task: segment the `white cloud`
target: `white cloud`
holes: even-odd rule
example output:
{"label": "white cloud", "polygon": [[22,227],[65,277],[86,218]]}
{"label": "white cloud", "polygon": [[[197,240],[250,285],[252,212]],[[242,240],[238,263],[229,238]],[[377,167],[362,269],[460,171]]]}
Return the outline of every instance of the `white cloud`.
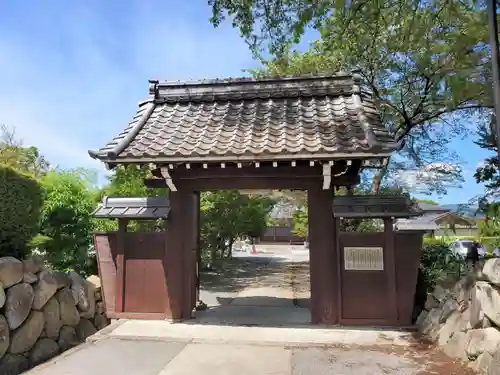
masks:
{"label": "white cloud", "polygon": [[462,173],[462,168],[460,165],[445,163],[432,163],[418,169],[401,171],[395,175],[396,182],[410,191],[415,192],[424,192],[429,191],[429,187],[434,185],[441,184],[448,186],[459,187],[461,180],[457,177]]}

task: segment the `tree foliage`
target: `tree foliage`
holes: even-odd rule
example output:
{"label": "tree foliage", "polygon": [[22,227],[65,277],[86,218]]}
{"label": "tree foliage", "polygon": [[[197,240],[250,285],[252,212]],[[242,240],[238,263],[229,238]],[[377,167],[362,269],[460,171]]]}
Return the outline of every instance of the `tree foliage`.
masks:
{"label": "tree foliage", "polygon": [[306,210],[299,210],[293,214],[292,221],[292,232],[298,236],[304,239],[308,239],[308,229],[309,231],[308,224],[308,215],[307,208],[306,206]]}
{"label": "tree foliage", "polygon": [[200,202],[201,222],[200,234],[201,246],[206,253],[206,255],[210,254],[210,258],[213,262],[218,256],[222,257],[231,255],[231,248],[234,241],[237,237],[259,237],[263,232],[267,226],[267,216],[273,207],[274,201],[266,197],[251,197],[241,194],[237,191],[233,190],[208,192],[202,194]]}
{"label": "tree foliage", "polygon": [[144,179],[148,178],[150,173],[148,168],[144,166],[138,167],[131,165],[126,166],[120,166],[116,167],[108,178],[108,183],[102,190],[101,194],[106,196],[115,197],[143,197],[161,195],[167,195],[167,189],[148,189],[144,183]]}
{"label": "tree foliage", "polygon": [[486,207],[483,207],[486,218],[482,221],[478,222],[479,235],[482,237],[500,237],[500,203],[495,203],[487,204]]}
{"label": "tree foliage", "polygon": [[432,291],[437,283],[451,279],[458,279],[460,276],[462,271],[461,264],[455,257],[451,251],[449,244],[441,240],[435,240],[433,241],[427,241],[422,248],[420,263],[420,269],[423,274],[424,283],[428,291]]}
{"label": "tree foliage", "polygon": [[40,235],[43,240],[37,240],[38,249],[43,251],[46,258],[53,267],[60,270],[67,270],[72,269],[83,274],[96,271],[95,266],[89,252],[91,243],[91,238],[94,228],[94,221],[92,217],[92,213],[96,206],[95,201],[95,191],[89,187],[84,171],[80,170],[69,171],[53,170],[41,178],[41,183],[46,191],[40,222]]}
{"label": "tree foliage", "polygon": [[[272,59],[263,62],[265,67],[252,73],[257,76],[278,76],[358,70],[377,101],[383,123],[397,139],[405,141],[404,149],[391,162],[391,171],[412,170],[417,171],[424,166],[439,162],[431,173],[438,177],[417,182],[427,185],[428,192],[444,193],[448,187],[461,180],[461,170],[448,166],[456,163],[458,156],[448,148],[450,137],[467,135],[467,124],[474,124],[477,118],[485,115],[483,109],[491,105],[489,94],[489,52],[487,44],[486,13],[473,2],[433,1],[418,2],[397,0],[364,1],[329,1],[285,0],[236,2],[221,0],[213,0],[213,24],[218,25],[228,13],[254,50],[262,46],[261,41],[268,40]],[[320,39],[312,44],[311,49],[304,53],[290,51],[290,43],[297,42],[308,25],[319,30]],[[374,178],[373,190],[378,191],[382,177],[388,173],[384,170]]]}
{"label": "tree foliage", "polygon": [[7,165],[19,171],[39,177],[48,170],[49,164],[45,158],[40,154],[38,149],[34,146],[24,147],[21,141],[16,138],[15,131],[8,128],[6,125],[0,124],[0,163]]}
{"label": "tree foliage", "polygon": [[13,256],[23,258],[29,251],[27,245],[29,241],[37,233],[38,227],[38,220],[43,200],[43,192],[38,182],[32,177],[16,170],[11,167],[0,164],[0,256]]}
{"label": "tree foliage", "polygon": [[486,188],[486,193],[484,199],[497,199],[500,191],[500,180],[498,154],[498,149],[494,133],[491,124],[483,122],[478,125],[477,134],[477,140],[474,142],[480,147],[491,152],[493,154],[485,159],[481,165],[477,167],[474,177],[478,183],[484,183]]}

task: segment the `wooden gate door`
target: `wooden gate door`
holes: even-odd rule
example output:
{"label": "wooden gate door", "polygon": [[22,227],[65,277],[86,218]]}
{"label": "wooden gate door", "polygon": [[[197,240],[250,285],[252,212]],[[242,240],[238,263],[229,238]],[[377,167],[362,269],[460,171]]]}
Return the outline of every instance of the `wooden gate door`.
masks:
{"label": "wooden gate door", "polygon": [[363,324],[386,325],[392,323],[392,311],[391,296],[394,280],[391,276],[388,265],[390,261],[389,247],[385,239],[384,233],[347,233],[343,232],[339,234],[340,265],[340,324]]}

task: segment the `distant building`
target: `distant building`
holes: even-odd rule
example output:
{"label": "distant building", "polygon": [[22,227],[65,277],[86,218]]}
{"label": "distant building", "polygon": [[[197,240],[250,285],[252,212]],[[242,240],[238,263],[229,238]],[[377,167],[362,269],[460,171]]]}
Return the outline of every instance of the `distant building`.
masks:
{"label": "distant building", "polygon": [[421,216],[408,219],[398,219],[395,224],[396,230],[413,230],[429,232],[437,236],[475,236],[477,233],[477,227],[475,219],[462,216],[450,209],[426,203],[418,203],[419,207],[425,213]]}
{"label": "distant building", "polygon": [[296,235],[292,231],[293,214],[301,209],[290,202],[280,200],[273,208],[273,209],[269,215],[270,224],[264,233],[261,237],[261,242],[282,242],[286,243],[297,242],[303,242],[304,239]]}

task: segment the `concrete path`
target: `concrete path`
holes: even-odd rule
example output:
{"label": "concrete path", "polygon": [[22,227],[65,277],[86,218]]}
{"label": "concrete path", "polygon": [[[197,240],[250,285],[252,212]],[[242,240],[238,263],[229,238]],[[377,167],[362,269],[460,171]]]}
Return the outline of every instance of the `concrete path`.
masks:
{"label": "concrete path", "polygon": [[269,326],[278,327],[287,326],[308,325],[311,320],[310,311],[307,305],[310,296],[308,250],[301,246],[275,245],[256,245],[257,255],[252,255],[247,252],[235,252],[232,261],[225,273],[217,276],[202,274],[200,299],[208,305],[208,310],[195,312],[195,322],[206,324],[252,326]]}
{"label": "concrete path", "polygon": [[458,375],[473,374],[469,370],[454,362],[411,337],[408,333],[389,331],[270,328],[229,327],[219,326],[202,326],[156,322],[126,321],[116,326],[112,332],[94,338],[88,342],[27,373],[27,375],[79,375],[102,374],[139,375],[193,375],[201,373],[209,375],[369,375]]}
{"label": "concrete path", "polygon": [[118,321],[90,338],[86,343],[28,372],[27,375],[92,375],[109,374],[132,375],[255,375],[464,375],[472,372],[432,349],[407,332],[363,329],[325,329],[310,326],[310,312],[301,302],[307,305],[309,290],[308,252],[303,247],[272,246],[258,247],[259,255],[238,254],[239,259],[228,268],[223,275],[206,274],[202,280],[201,299],[210,306],[207,311],[197,312],[194,320],[186,323],[172,324],[162,321]]}

